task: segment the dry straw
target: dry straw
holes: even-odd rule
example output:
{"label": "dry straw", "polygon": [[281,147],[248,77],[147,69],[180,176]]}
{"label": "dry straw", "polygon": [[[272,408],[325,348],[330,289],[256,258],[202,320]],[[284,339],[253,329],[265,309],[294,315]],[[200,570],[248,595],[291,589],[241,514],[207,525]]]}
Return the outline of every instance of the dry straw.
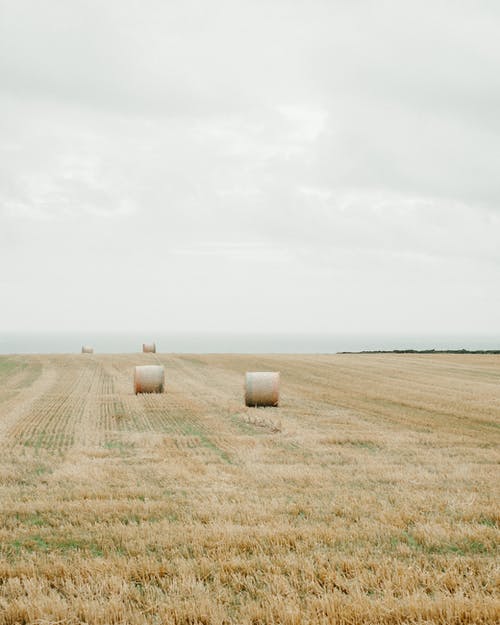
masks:
{"label": "dry straw", "polygon": [[156,353],[156,347],[155,343],[144,343],[142,347],[143,352],[146,353]]}
{"label": "dry straw", "polygon": [[164,367],[160,365],[144,365],[140,366],[136,366],[134,374],[134,390],[135,394],[142,393],[163,393],[165,376]]}
{"label": "dry straw", "polygon": [[246,406],[278,406],[279,402],[279,394],[280,372],[247,372],[245,378],[245,402]]}
{"label": "dry straw", "polygon": [[84,345],[83,347],[82,345],[81,353],[89,354],[93,354],[94,351],[92,347]]}

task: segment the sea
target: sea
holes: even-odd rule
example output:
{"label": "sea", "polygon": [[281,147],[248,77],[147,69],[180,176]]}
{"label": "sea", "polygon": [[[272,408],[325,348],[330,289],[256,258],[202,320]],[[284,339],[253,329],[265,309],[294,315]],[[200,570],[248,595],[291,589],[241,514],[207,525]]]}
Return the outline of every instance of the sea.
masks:
{"label": "sea", "polygon": [[459,349],[478,350],[500,349],[500,334],[410,334],[365,334],[347,333],[343,334],[313,333],[256,333],[252,334],[236,333],[183,332],[175,333],[149,332],[74,332],[0,332],[0,354],[25,354],[80,353],[82,345],[92,346],[95,353],[136,353],[142,350],[142,344],[155,341],[158,353],[270,353],[329,354],[347,351],[410,349]]}

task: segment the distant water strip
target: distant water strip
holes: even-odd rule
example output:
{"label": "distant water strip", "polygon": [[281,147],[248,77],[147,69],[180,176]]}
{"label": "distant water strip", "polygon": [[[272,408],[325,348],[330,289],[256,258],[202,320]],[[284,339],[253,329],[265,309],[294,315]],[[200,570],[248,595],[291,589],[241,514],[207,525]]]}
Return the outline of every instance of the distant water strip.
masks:
{"label": "distant water strip", "polygon": [[168,333],[146,331],[142,332],[117,333],[95,332],[26,333],[16,332],[0,334],[0,354],[19,354],[80,353],[82,345],[92,346],[95,353],[132,353],[142,351],[143,342],[156,342],[158,353],[309,353],[313,354],[381,350],[403,350],[407,349],[424,350],[434,349],[439,350],[489,350],[500,349],[500,335],[443,335],[381,334],[319,334],[289,333],[285,334],[189,333]]}

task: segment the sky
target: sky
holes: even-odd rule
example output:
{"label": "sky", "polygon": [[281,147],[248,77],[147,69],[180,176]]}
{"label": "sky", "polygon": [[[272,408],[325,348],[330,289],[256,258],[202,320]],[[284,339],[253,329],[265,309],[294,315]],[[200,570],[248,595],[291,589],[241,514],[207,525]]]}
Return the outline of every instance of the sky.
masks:
{"label": "sky", "polygon": [[0,0],[0,328],[4,331],[121,331],[151,329],[167,332],[408,333],[498,333],[500,314],[500,38],[500,3],[495,1],[229,0],[171,2],[155,0]]}

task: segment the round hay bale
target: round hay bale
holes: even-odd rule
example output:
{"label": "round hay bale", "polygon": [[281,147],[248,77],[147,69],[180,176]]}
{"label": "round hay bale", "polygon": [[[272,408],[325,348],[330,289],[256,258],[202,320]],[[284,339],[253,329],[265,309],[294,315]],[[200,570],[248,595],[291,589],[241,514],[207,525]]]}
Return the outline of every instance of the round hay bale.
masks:
{"label": "round hay bale", "polygon": [[135,367],[134,378],[134,390],[135,394],[142,393],[163,393],[165,376],[164,367],[160,365],[142,365]]}
{"label": "round hay bale", "polygon": [[142,347],[143,352],[146,353],[156,353],[156,347],[155,343],[144,343]]}
{"label": "round hay bale", "polygon": [[259,406],[278,406],[279,402],[279,394],[280,372],[247,372],[245,378],[245,404],[250,407]]}
{"label": "round hay bale", "polygon": [[82,345],[81,353],[89,354],[93,354],[94,351],[92,347],[85,345],[83,347]]}

